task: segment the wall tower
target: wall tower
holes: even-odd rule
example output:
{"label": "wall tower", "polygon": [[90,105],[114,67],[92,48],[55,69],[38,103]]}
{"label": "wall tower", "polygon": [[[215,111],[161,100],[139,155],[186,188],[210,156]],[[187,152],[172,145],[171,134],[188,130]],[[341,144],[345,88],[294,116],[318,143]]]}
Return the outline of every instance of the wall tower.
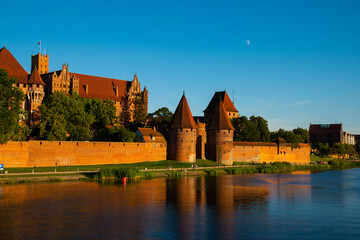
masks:
{"label": "wall tower", "polygon": [[233,139],[234,129],[231,123],[222,101],[219,101],[212,115],[212,117],[208,126],[207,137],[207,158],[213,160],[217,160],[215,161],[220,164],[233,165],[233,158],[232,154],[233,148]]}
{"label": "wall tower", "polygon": [[169,132],[169,142],[168,146],[169,148],[168,155],[168,159],[173,160],[184,162],[196,162],[196,148],[197,126],[194,120],[189,107],[185,94],[184,93],[178,105],[171,121]]}

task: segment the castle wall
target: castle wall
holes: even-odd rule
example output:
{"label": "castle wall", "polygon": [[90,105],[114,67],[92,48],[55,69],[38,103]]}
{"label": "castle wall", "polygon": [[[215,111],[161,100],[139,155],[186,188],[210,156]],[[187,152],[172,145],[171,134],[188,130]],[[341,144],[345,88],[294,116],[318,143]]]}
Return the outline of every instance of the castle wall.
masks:
{"label": "castle wall", "polygon": [[196,160],[196,129],[184,128],[180,128],[182,129],[170,129],[169,136],[169,148],[168,159],[173,160],[184,162],[195,162]]}
{"label": "castle wall", "polygon": [[278,147],[278,145],[274,143],[248,142],[234,142],[233,157],[233,161],[242,162],[268,163],[275,162],[288,162],[294,164],[306,164],[310,163],[310,146],[307,144],[301,144],[297,147],[292,147],[291,144],[286,144],[286,146],[282,146]]}
{"label": "castle wall", "polygon": [[0,146],[0,161],[6,168],[11,167],[39,167],[52,166],[81,165],[116,164],[131,163],[166,160],[166,144],[162,143],[134,143],[112,142],[81,142],[59,141],[31,141],[27,142],[10,142]]}

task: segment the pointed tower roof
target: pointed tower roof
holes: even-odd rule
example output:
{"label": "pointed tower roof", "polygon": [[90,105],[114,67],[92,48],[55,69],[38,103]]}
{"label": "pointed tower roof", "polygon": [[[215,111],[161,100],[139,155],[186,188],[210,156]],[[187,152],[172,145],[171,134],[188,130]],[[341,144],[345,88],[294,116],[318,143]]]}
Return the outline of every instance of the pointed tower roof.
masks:
{"label": "pointed tower roof", "polygon": [[32,72],[28,81],[28,84],[38,84],[45,85],[45,84],[42,80],[40,75],[37,69],[35,68],[33,72]]}
{"label": "pointed tower roof", "polygon": [[231,123],[226,111],[225,107],[222,101],[219,101],[213,113],[212,117],[208,126],[208,129],[213,130],[234,130],[234,128]]}
{"label": "pointed tower roof", "polygon": [[197,125],[196,125],[190,110],[185,94],[184,93],[180,101],[172,118],[170,128],[197,128]]}
{"label": "pointed tower roof", "polygon": [[4,69],[8,72],[9,76],[10,77],[14,77],[18,79],[20,84],[21,83],[27,83],[28,78],[28,74],[15,58],[10,52],[9,50],[4,47],[0,49],[0,68]]}
{"label": "pointed tower roof", "polygon": [[213,112],[217,105],[220,100],[222,101],[226,111],[233,112],[238,112],[231,100],[226,91],[222,91],[220,92],[216,92],[205,110],[203,111],[206,112]]}

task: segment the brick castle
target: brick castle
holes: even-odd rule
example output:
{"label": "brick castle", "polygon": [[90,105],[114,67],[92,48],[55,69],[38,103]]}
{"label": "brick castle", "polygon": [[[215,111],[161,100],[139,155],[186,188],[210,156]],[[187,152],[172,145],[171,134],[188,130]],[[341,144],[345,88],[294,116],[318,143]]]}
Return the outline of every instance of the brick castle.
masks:
{"label": "brick castle", "polygon": [[[231,165],[236,161],[243,162],[268,163],[273,162],[289,162],[293,164],[306,164],[310,162],[310,146],[306,144],[292,145],[281,139],[276,143],[250,142],[239,142],[233,141],[234,129],[229,119],[239,116],[238,112],[227,93],[223,92],[216,92],[204,112],[204,117],[193,117],[184,93],[181,99],[171,121],[168,143],[164,142],[125,143],[87,142],[56,142],[44,141],[12,142],[0,146],[0,156],[6,167],[18,167],[103,164],[126,163],[149,161],[156,161],[168,159],[184,162],[194,162],[198,159],[209,159],[214,160],[220,164]],[[134,112],[134,102],[137,97],[142,97],[145,101],[146,113],[148,104],[148,92],[145,87],[142,91],[136,73],[132,81],[127,81],[68,72],[68,64],[63,64],[60,71],[48,72],[49,55],[36,54],[32,56],[31,75],[26,72],[10,52],[3,47],[0,51],[0,67],[6,70],[10,77],[15,77],[19,80],[17,85],[27,96],[22,108],[29,111],[29,124],[36,124],[40,118],[41,105],[44,98],[57,91],[69,94],[75,93],[84,98],[112,99],[115,103],[118,117],[127,109],[131,110],[129,122],[133,120]],[[139,129],[143,136],[147,135],[146,130]],[[156,133],[148,133],[155,136]]]}
{"label": "brick castle", "polygon": [[10,77],[14,77],[18,79],[17,87],[21,89],[26,96],[25,100],[22,107],[29,112],[28,125],[37,124],[40,119],[41,105],[44,99],[51,94],[56,91],[62,92],[70,95],[74,93],[78,94],[81,98],[96,98],[104,100],[109,99],[114,101],[118,117],[124,113],[128,112],[127,116],[123,118],[123,122],[130,122],[134,121],[135,103],[136,98],[142,98],[144,103],[144,108],[147,114],[148,106],[148,91],[145,87],[142,91],[139,81],[135,73],[133,80],[129,81],[88,75],[69,72],[69,68],[68,64],[63,64],[61,70],[49,72],[49,55],[44,55],[40,53],[31,56],[31,73],[26,72],[9,50],[4,47],[0,51],[0,67],[7,71]]}

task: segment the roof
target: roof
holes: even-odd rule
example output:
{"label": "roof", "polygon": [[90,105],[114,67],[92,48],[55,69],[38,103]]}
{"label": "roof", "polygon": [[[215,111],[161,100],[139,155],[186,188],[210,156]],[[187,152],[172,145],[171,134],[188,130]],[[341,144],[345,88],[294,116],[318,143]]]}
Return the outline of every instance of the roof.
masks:
{"label": "roof", "polygon": [[342,131],[342,125],[341,123],[339,124],[310,124],[309,131],[313,133],[318,132],[329,132],[329,131],[333,132]]}
{"label": "roof", "polygon": [[38,84],[45,85],[45,84],[42,80],[40,75],[37,69],[35,69],[31,74],[29,80],[28,79],[28,84]]}
{"label": "roof", "polygon": [[11,78],[14,77],[18,79],[20,84],[21,83],[27,83],[28,78],[28,74],[25,70],[10,52],[9,50],[4,47],[0,49],[0,68],[2,68],[6,70]]}
{"label": "roof", "polygon": [[214,96],[213,97],[207,107],[204,111],[205,112],[213,112],[217,105],[220,100],[223,102],[225,109],[228,112],[238,112],[238,111],[235,107],[230,98],[226,92],[227,91],[222,91],[220,92],[215,92]]}
{"label": "roof", "polygon": [[138,129],[142,136],[145,142],[153,142],[162,143],[166,143],[166,141],[162,134],[159,132],[151,128],[138,128]]}
{"label": "roof", "polygon": [[197,127],[191,113],[185,94],[184,93],[179,103],[171,120],[170,128],[197,128]]}
{"label": "roof", "polygon": [[219,101],[213,113],[210,121],[208,127],[208,129],[215,130],[234,130],[234,128],[231,123],[226,111],[223,103],[221,102],[223,101]]}
{"label": "roof", "polygon": [[[129,81],[100,77],[94,76],[75,73],[69,73],[74,75],[75,77],[79,78],[79,96],[85,98],[96,98],[104,100],[109,99],[119,102],[126,102],[126,96],[127,88]],[[85,92],[86,84],[88,84],[88,93]],[[116,86],[118,89],[118,96],[116,96]]]}

